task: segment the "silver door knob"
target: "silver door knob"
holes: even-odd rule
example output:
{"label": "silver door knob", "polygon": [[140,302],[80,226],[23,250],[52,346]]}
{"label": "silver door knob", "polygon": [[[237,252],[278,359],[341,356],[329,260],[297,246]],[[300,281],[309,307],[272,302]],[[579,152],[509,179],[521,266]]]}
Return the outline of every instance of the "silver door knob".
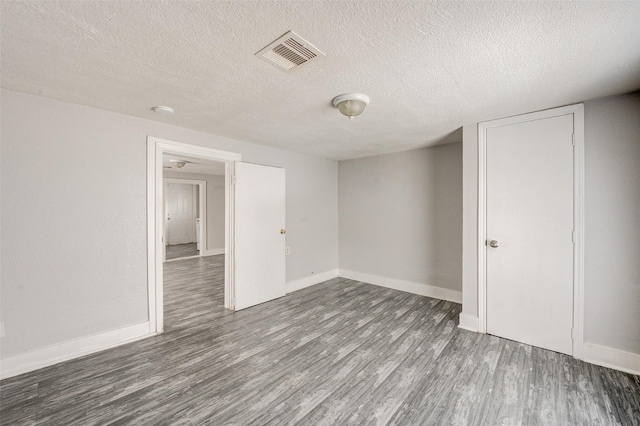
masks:
{"label": "silver door knob", "polygon": [[493,248],[498,248],[499,246],[498,241],[496,240],[491,240],[489,243],[489,245]]}

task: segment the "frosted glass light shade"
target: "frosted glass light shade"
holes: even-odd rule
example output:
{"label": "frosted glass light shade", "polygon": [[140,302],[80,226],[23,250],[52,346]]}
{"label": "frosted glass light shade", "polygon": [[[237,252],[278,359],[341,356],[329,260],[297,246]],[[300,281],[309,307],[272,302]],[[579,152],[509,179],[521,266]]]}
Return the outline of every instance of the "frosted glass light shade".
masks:
{"label": "frosted glass light shade", "polygon": [[174,109],[168,106],[155,106],[151,109],[155,112],[161,115],[171,115],[174,113]]}
{"label": "frosted glass light shade", "polygon": [[337,96],[333,100],[333,105],[344,115],[350,118],[351,120],[362,113],[369,102],[368,96],[361,94],[345,94]]}

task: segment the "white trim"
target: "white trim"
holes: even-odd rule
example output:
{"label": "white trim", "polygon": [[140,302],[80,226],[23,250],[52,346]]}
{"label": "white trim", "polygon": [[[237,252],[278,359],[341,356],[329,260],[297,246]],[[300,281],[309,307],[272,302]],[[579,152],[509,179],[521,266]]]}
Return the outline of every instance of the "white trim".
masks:
{"label": "white trim", "polygon": [[459,328],[474,332],[478,332],[479,322],[478,317],[467,314],[461,313],[459,315]]}
{"label": "white trim", "polygon": [[573,356],[578,359],[583,359],[584,343],[584,258],[585,236],[584,222],[585,178],[584,174],[585,164],[584,111],[584,104],[575,105],[574,116],[574,132],[575,136],[574,159],[574,223],[575,233],[574,256],[574,304],[573,345]]}
{"label": "white trim", "polygon": [[480,122],[477,130],[478,140],[478,196],[477,227],[478,236],[477,243],[477,252],[478,258],[477,262],[478,302],[478,331],[482,333],[486,333],[486,314],[485,310],[486,306],[486,274],[485,270],[486,264],[486,232],[485,220],[486,202],[486,138],[485,134],[486,130]]}
{"label": "white trim", "polygon": [[288,282],[285,285],[286,293],[288,293],[302,289],[310,286],[315,285],[334,278],[338,277],[338,270],[334,269],[323,273],[317,274]]}
{"label": "white trim", "polygon": [[235,161],[241,161],[240,154],[237,154],[237,160],[225,163],[225,260],[225,276],[224,307],[235,311],[235,215]]}
{"label": "white trim", "polygon": [[415,282],[386,277],[369,274],[349,270],[339,269],[339,276],[345,278],[385,287],[419,295],[450,301],[457,303],[462,303],[462,292],[429,285],[425,283]]}
{"label": "white trim", "polygon": [[192,198],[192,221],[193,225],[191,229],[193,233],[193,239],[192,243],[197,243],[201,235],[197,235],[195,228],[196,221],[200,213],[199,208],[197,212],[196,210],[200,200],[195,198],[198,197],[199,199],[198,193],[201,188],[199,184],[191,186]]}
{"label": "white trim", "polygon": [[215,248],[208,250],[207,250],[201,255],[204,256],[209,256],[216,255],[225,254],[225,248],[223,247],[221,248]]}
{"label": "white trim", "polygon": [[164,263],[168,263],[185,260],[190,259],[192,259],[202,257],[201,255],[195,255],[191,256],[188,256],[165,260]]}
{"label": "white trim", "polygon": [[155,335],[150,329],[149,321],[102,333],[69,341],[20,354],[0,360],[0,379],[4,379],[32,371],[86,355],[94,353]]}
{"label": "white trim", "polygon": [[225,162],[225,250],[229,255],[225,257],[225,307],[233,309],[233,291],[234,281],[233,267],[234,263],[233,236],[233,216],[234,202],[232,186],[233,162],[241,160],[241,154],[199,146],[186,144],[148,136],[147,141],[147,216],[148,298],[149,322],[152,331],[158,333],[163,332],[163,243],[162,238],[164,225],[162,199],[163,201],[163,170],[162,157],[164,153],[169,153]]}
{"label": "white trim", "polygon": [[574,283],[573,320],[574,336],[572,352],[575,358],[582,359],[584,336],[584,193],[584,104],[578,104],[485,122],[478,124],[478,269],[478,331],[486,334],[486,175],[486,130],[490,128],[572,114],[574,118],[575,147],[574,152],[574,216],[575,240],[573,257],[574,261]]}
{"label": "white trim", "polygon": [[640,354],[632,353],[600,345],[585,342],[582,348],[583,360],[590,363],[636,375],[640,375]]}
{"label": "white trim", "polygon": [[[156,294],[158,277],[156,277],[156,273],[165,257],[164,252],[164,241],[157,242],[156,206],[158,197],[163,198],[163,193],[157,194],[157,180],[162,180],[162,172],[157,173],[159,168],[157,163],[162,164],[162,158],[158,163],[156,151],[157,142],[153,141],[148,136],[147,141],[147,264],[147,274],[149,325],[150,332],[157,332],[162,330],[163,324],[158,325],[156,320],[158,316],[162,317],[163,313],[156,312],[157,301]],[[157,246],[162,245],[162,253],[158,253]],[[159,280],[162,285],[162,276],[161,274]],[[160,213],[164,216],[164,210]]]}

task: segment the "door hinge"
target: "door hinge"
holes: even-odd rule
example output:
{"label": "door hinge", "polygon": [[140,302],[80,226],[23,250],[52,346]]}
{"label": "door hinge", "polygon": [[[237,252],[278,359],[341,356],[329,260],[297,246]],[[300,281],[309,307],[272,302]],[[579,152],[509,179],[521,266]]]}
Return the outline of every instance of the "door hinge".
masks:
{"label": "door hinge", "polygon": [[575,232],[576,231],[572,230],[571,239],[572,243],[575,243]]}
{"label": "door hinge", "polygon": [[231,178],[231,182],[234,186],[237,182],[237,178],[236,176],[232,176]]}
{"label": "door hinge", "polygon": [[574,329],[572,326],[571,331],[571,339],[574,340],[575,340],[575,336]]}
{"label": "door hinge", "polygon": [[572,145],[575,146],[576,142],[575,134],[576,133],[572,134]]}

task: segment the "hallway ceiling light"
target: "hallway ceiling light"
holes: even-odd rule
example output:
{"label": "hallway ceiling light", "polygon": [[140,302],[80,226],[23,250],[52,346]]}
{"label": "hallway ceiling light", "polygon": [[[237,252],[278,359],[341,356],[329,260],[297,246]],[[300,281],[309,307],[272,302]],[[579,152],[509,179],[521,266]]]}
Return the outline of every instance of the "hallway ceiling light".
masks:
{"label": "hallway ceiling light", "polygon": [[369,103],[369,98],[367,95],[355,93],[348,94],[343,94],[335,97],[332,102],[335,107],[344,115],[348,117],[352,120],[363,112],[365,108]]}
{"label": "hallway ceiling light", "polygon": [[174,164],[177,168],[181,168],[185,166],[187,163],[191,163],[188,161],[183,160],[169,159],[170,163]]}
{"label": "hallway ceiling light", "polygon": [[171,115],[174,113],[174,109],[168,106],[155,106],[151,109],[155,112],[161,115]]}

